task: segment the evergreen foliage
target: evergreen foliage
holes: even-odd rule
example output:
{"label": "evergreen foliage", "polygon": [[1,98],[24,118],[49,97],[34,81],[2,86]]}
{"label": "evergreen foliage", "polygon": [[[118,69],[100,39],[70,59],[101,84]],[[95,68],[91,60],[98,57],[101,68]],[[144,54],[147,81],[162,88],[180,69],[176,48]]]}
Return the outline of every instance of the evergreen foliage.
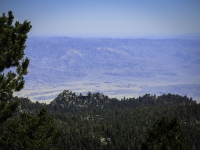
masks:
{"label": "evergreen foliage", "polygon": [[[45,107],[48,111],[56,120],[56,126],[61,132],[61,136],[58,146],[57,144],[58,149],[80,149],[84,150],[91,149],[103,150],[107,149],[111,150],[122,149],[141,150],[142,143],[145,143],[146,139],[145,135],[148,135],[148,130],[162,117],[169,118],[162,122],[169,124],[174,117],[178,117],[174,124],[179,130],[172,129],[173,132],[168,133],[163,131],[157,127],[158,131],[157,133],[162,136],[166,135],[167,137],[176,135],[176,131],[178,131],[179,135],[183,135],[181,140],[185,142],[186,148],[193,149],[200,149],[200,104],[198,104],[189,97],[172,94],[165,94],[158,96],[146,94],[137,98],[123,98],[122,100],[118,100],[99,93],[95,93],[87,92],[90,93],[86,95],[80,94],[76,95],[74,92],[66,90],[61,93],[49,104],[45,104],[37,102],[33,103],[28,99],[22,98],[21,110],[31,113],[35,113],[43,107]],[[172,141],[164,140],[167,143]]]}
{"label": "evergreen foliage", "polygon": [[[30,22],[26,21],[25,20],[22,24],[17,21],[16,20],[15,25],[13,25],[13,21],[14,17],[12,13],[12,11],[9,11],[7,17],[4,12],[0,18],[0,109],[0,123],[1,123],[7,120],[20,104],[16,101],[11,101],[8,103],[7,101],[11,99],[14,91],[20,91],[23,87],[25,82],[23,76],[27,74],[27,69],[29,64],[29,60],[28,58],[24,56],[25,43],[27,38],[27,34],[30,30],[32,26],[31,27]],[[10,70],[6,75],[4,74],[6,70],[6,69],[11,69],[12,67],[12,71]],[[13,71],[15,67],[16,71]]]}
{"label": "evergreen foliage", "polygon": [[7,123],[6,129],[3,133],[0,138],[0,145],[1,149],[10,150],[22,149],[29,150],[39,150],[39,149],[43,150],[48,149],[58,142],[59,136],[59,132],[54,128],[53,123],[53,118],[47,115],[46,111],[47,110],[43,109],[36,115],[30,115],[26,113],[22,113],[20,118],[17,120],[11,121]]}
{"label": "evergreen foliage", "polygon": [[[59,132],[55,128],[53,124],[53,118],[48,115],[47,114],[45,109],[43,109],[36,115],[30,115],[24,112],[19,117],[16,111],[20,104],[18,97],[13,97],[13,92],[21,90],[24,86],[24,75],[26,75],[29,64],[29,59],[25,55],[24,51],[26,46],[25,45],[28,33],[32,27],[28,21],[24,21],[21,25],[17,20],[13,26],[13,22],[14,16],[10,10],[7,17],[4,12],[0,18],[0,149],[12,150],[24,149],[28,150],[49,149],[58,142],[59,138]],[[15,116],[12,116],[14,112],[15,112]]]}
{"label": "evergreen foliage", "polygon": [[145,143],[142,144],[142,150],[175,150],[173,149],[180,150],[184,150],[188,149],[186,144],[185,137],[183,133],[181,125],[177,118],[172,118],[174,119],[169,120],[163,117],[162,119],[157,120],[155,124],[153,125],[152,129],[148,129],[147,132],[146,139]]}

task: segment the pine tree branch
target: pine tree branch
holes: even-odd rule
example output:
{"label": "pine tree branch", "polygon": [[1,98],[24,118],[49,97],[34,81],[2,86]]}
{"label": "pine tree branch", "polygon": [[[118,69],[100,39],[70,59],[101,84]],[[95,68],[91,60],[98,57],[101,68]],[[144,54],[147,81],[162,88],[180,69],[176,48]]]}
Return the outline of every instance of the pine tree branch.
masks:
{"label": "pine tree branch", "polygon": [[[1,89],[2,94],[3,93],[7,93],[6,92],[2,92],[2,91],[6,91],[6,89],[13,81],[18,79],[21,73],[21,71],[19,75],[18,73],[18,76],[17,76],[10,81],[5,87],[4,89]],[[15,89],[12,89],[12,91],[13,93]]]}

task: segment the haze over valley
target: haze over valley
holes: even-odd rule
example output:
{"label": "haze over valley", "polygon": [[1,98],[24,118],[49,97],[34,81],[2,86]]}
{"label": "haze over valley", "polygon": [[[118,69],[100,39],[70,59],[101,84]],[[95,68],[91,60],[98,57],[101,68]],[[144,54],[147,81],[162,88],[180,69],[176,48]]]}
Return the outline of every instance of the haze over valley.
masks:
{"label": "haze over valley", "polygon": [[112,38],[81,38],[59,37],[30,37],[26,43],[27,47],[25,51],[26,55],[30,58],[30,63],[29,72],[25,79],[26,81],[25,88],[15,95],[29,98],[34,101],[46,102],[48,103],[54,99],[58,94],[64,90],[70,90],[79,93],[85,94],[89,91],[94,92],[100,92],[111,97],[115,97],[119,98],[126,97],[137,97],[146,93],[160,95],[166,93],[171,93],[185,95],[192,98],[200,103],[200,41],[196,39],[191,40],[189,39],[144,39]]}
{"label": "haze over valley", "polygon": [[29,97],[32,101],[48,102],[52,101],[56,96],[64,90],[70,90],[79,93],[85,94],[89,91],[94,92],[100,92],[111,97],[136,97],[147,93],[159,95],[165,93],[170,93],[186,95],[200,102],[200,14],[200,0],[188,1],[179,0],[157,1],[159,0],[147,1],[134,0],[114,1],[103,0],[99,1],[86,0],[82,1],[77,0],[55,1],[31,1],[21,0],[19,1],[4,1],[0,2],[0,7],[1,13],[12,10],[15,17],[13,21],[23,22],[25,20],[29,21],[32,26],[31,30],[28,34],[25,53],[30,60],[29,72],[25,78],[26,83],[24,89],[14,95]]}

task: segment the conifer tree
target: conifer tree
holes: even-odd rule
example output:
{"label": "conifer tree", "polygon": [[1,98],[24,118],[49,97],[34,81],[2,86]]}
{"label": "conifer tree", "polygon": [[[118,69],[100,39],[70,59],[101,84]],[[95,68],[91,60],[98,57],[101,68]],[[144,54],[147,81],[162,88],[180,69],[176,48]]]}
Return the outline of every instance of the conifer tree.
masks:
{"label": "conifer tree", "polygon": [[7,126],[8,130],[5,130],[1,136],[0,137],[0,149],[5,150],[3,149],[8,150],[8,149],[13,150],[23,150],[21,149],[28,150],[43,150],[52,148],[52,147],[58,143],[59,137],[59,132],[54,126],[53,122],[53,118],[48,115],[47,114],[46,110],[44,108],[36,115],[31,115],[26,113],[22,113],[20,119],[18,120],[7,122]]}
{"label": "conifer tree", "polygon": [[188,149],[188,145],[186,143],[182,128],[180,122],[176,119],[178,118],[174,118],[170,120],[169,120],[163,117],[162,119],[157,120],[152,129],[148,129],[147,132],[146,140],[142,145],[142,150],[182,150],[186,150]]}
{"label": "conifer tree", "polygon": [[26,46],[25,47],[25,43],[27,39],[27,34],[30,30],[32,27],[28,21],[24,21],[23,23],[19,23],[17,20],[13,26],[13,22],[14,16],[12,12],[13,11],[9,11],[7,17],[4,12],[0,18],[0,124],[7,120],[9,118],[19,105],[19,102],[14,99],[13,101],[9,101],[13,98],[13,92],[18,91],[20,91],[24,86],[25,81],[23,76],[27,74],[27,70],[29,65],[29,60],[25,55],[24,51]]}

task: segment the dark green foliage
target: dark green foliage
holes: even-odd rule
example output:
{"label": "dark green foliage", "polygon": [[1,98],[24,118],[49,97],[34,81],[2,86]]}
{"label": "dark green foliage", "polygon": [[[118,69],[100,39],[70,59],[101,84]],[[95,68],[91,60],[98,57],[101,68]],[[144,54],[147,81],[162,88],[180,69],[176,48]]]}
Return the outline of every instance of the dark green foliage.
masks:
{"label": "dark green foliage", "polygon": [[[6,121],[6,120],[12,116],[13,112],[15,112],[16,108],[19,107],[20,104],[18,100],[14,100],[16,101],[10,101],[12,102],[8,103],[4,101],[0,102],[0,124],[1,124]],[[15,99],[17,99],[16,97]]]}
{"label": "dark green foliage", "polygon": [[[196,102],[189,98],[185,96],[184,97],[179,95],[170,94],[166,94],[159,96],[158,96],[147,94],[138,98],[125,98],[121,100],[121,101],[115,98],[109,98],[108,96],[98,93],[100,92],[94,93],[88,92],[87,96],[85,96],[81,94],[77,95],[71,91],[66,90],[61,93],[47,106],[46,107],[48,111],[52,111],[59,113],[77,113],[82,111],[95,110],[122,110],[135,108],[142,107],[149,107],[162,106],[160,107],[168,106],[172,107],[173,106],[191,104],[196,104]],[[22,104],[24,102],[25,102],[23,98]],[[37,105],[37,110],[39,106],[40,105]],[[25,108],[28,109],[30,108]]]}
{"label": "dark green foliage", "polygon": [[188,148],[186,142],[185,136],[184,136],[182,128],[180,122],[176,119],[178,118],[174,118],[170,120],[169,120],[163,117],[163,118],[156,121],[152,128],[147,130],[146,140],[145,143],[142,144],[142,150],[182,150],[187,150]]}
{"label": "dark green foliage", "polygon": [[59,133],[55,128],[53,125],[53,118],[47,115],[46,111],[47,110],[43,109],[36,115],[30,115],[26,113],[22,113],[20,119],[13,121],[8,122],[7,124],[7,128],[3,133],[0,138],[0,145],[1,149],[9,150],[19,150],[23,149],[28,150],[39,150],[39,149],[43,150],[48,149],[58,142],[59,138]]}
{"label": "dark green foliage", "polygon": [[85,96],[79,94],[77,95],[70,91],[63,91],[56,99],[49,104],[34,103],[27,99],[22,98],[22,103],[21,110],[34,113],[42,107],[45,107],[48,111],[57,121],[56,126],[61,132],[61,137],[58,145],[58,149],[80,149],[84,150],[91,149],[100,150],[104,149],[115,150],[119,149],[141,150],[141,146],[145,141],[145,137],[148,128],[151,128],[154,123],[160,118],[165,117],[171,119],[177,117],[181,126],[183,134],[183,138],[186,138],[186,144],[188,144],[189,149],[200,149],[200,137],[199,139],[200,131],[200,104],[198,104],[194,101],[184,96],[169,94],[158,96],[147,94],[138,98],[134,98],[124,99],[120,101],[115,98],[113,99],[99,93],[90,93]]}
{"label": "dark green foliage", "polygon": [[[13,97],[13,92],[21,90],[24,86],[24,75],[26,75],[29,64],[29,59],[25,55],[24,51],[26,46],[25,47],[25,43],[27,39],[27,35],[31,28],[30,22],[25,21],[21,24],[17,20],[13,26],[13,22],[14,16],[10,10],[7,17],[4,12],[0,18],[0,149],[15,149],[19,150],[23,149],[28,150],[49,149],[53,147],[59,140],[59,136],[58,132],[54,126],[53,117],[48,116],[45,109],[34,111],[39,113],[36,115],[31,115],[23,111],[19,118],[19,112],[17,113],[16,109],[21,107],[17,97]],[[6,71],[8,73],[5,75]]]}
{"label": "dark green foliage", "polygon": [[[4,12],[0,18],[0,74],[0,109],[0,123],[1,123],[9,118],[19,105],[19,103],[15,101],[9,101],[9,103],[6,102],[11,99],[12,99],[12,95],[14,91],[20,91],[23,87],[25,82],[23,76],[27,74],[27,70],[29,63],[29,59],[24,57],[25,53],[24,55],[25,44],[27,37],[27,33],[30,31],[31,27],[30,22],[24,21],[22,24],[18,22],[16,22],[14,26],[13,23],[12,25],[14,17],[12,13],[12,11],[9,11],[7,17]],[[6,68],[7,70],[8,68],[16,69],[16,71],[9,71],[5,76],[4,72]]]}
{"label": "dark green foliage", "polygon": [[1,48],[0,55],[0,71],[1,73],[4,69],[12,67],[17,67],[18,73],[19,74],[26,74],[28,65],[28,59],[26,58],[24,58],[24,54],[25,44],[27,37],[27,33],[30,31],[31,27],[30,22],[26,21],[25,20],[22,24],[17,21],[16,20],[15,25],[12,24],[13,22],[14,17],[12,13],[12,11],[9,11],[7,17],[4,12],[0,18],[0,50]]}

